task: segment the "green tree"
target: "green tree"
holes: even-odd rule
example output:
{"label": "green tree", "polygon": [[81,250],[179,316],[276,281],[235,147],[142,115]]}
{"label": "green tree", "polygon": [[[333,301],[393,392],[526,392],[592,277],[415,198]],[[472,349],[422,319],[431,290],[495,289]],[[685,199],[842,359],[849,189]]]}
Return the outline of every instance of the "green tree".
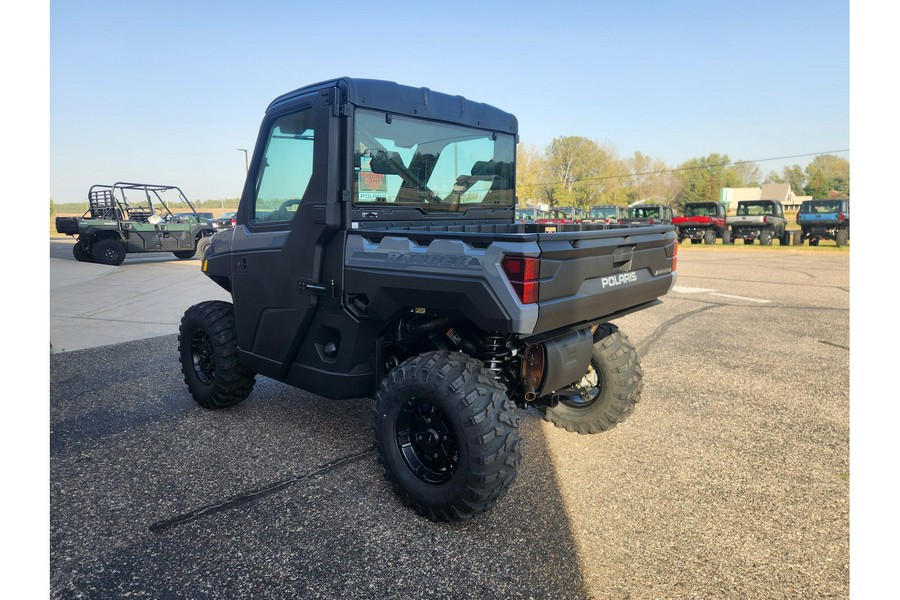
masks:
{"label": "green tree", "polygon": [[776,184],[785,183],[784,178],[775,171],[773,170],[768,173],[762,183],[771,183]]}
{"label": "green tree", "polygon": [[783,182],[790,184],[791,190],[796,194],[803,194],[806,184],[806,175],[803,170],[799,165],[796,164],[789,167],[785,167],[783,170]]}
{"label": "green tree", "polygon": [[610,145],[602,146],[595,141],[579,136],[564,136],[555,138],[546,149],[543,170],[547,184],[543,189],[543,197],[551,206],[580,206],[584,208],[603,202],[621,202],[625,199],[623,181],[627,173],[624,166],[617,158],[615,148]]}
{"label": "green tree", "polygon": [[806,178],[805,194],[819,198],[836,197],[849,197],[850,191],[850,172],[849,161],[833,155],[818,155],[812,162],[808,164],[805,170]]}
{"label": "green tree", "polygon": [[789,167],[784,167],[780,175],[774,171],[770,171],[762,183],[777,183],[779,184],[788,183],[795,194],[803,194],[806,183],[806,176],[803,170],[800,166],[795,164]]}
{"label": "green tree", "polygon": [[632,156],[624,160],[624,164],[630,175],[624,191],[627,203],[632,203],[641,200],[652,200],[671,205],[681,189],[682,185],[680,181],[671,171],[664,161],[651,158],[637,150]]}
{"label": "green tree", "polygon": [[676,173],[683,186],[675,201],[680,205],[690,202],[711,201],[718,201],[721,189],[725,187],[744,187],[743,175],[731,164],[728,156],[714,153],[707,156],[688,160],[680,165]]}
{"label": "green tree", "polygon": [[49,201],[50,205],[50,217],[53,217],[56,213],[56,209],[53,201],[51,197]]}
{"label": "green tree", "polygon": [[741,187],[758,187],[762,179],[762,175],[758,166],[752,162],[741,161],[733,164],[730,168],[733,172],[741,181]]}
{"label": "green tree", "polygon": [[516,182],[517,194],[522,204],[534,204],[540,199],[543,192],[543,179],[545,158],[535,146],[526,146],[521,143],[517,146]]}

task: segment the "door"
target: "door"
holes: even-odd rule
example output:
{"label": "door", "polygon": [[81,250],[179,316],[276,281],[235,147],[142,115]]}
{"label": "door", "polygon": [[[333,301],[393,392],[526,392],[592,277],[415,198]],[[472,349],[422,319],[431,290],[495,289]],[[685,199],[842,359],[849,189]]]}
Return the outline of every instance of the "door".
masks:
{"label": "door", "polygon": [[269,115],[264,121],[244,190],[233,235],[232,289],[242,361],[262,374],[283,380],[299,349],[322,294],[329,293],[320,281],[325,246],[337,228],[324,223],[329,195],[338,196],[328,169],[337,169],[337,164],[329,165],[329,146],[336,146],[337,119],[331,116],[331,106],[322,106],[315,95],[300,99],[288,109]]}

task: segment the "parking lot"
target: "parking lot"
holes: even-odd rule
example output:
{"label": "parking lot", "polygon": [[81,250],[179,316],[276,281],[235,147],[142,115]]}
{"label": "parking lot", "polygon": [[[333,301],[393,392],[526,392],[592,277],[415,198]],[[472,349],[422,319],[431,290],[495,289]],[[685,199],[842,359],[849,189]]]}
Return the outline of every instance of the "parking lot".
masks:
{"label": "parking lot", "polygon": [[383,477],[373,449],[369,399],[332,402],[260,376],[251,398],[234,408],[210,412],[197,407],[182,381],[176,354],[178,324],[183,310],[199,300],[228,297],[199,272],[200,261],[151,256],[128,258],[119,268],[74,262],[69,240],[50,240],[50,581],[52,598],[546,598],[816,598],[849,596],[849,252],[820,249],[681,246],[676,287],[659,306],[616,321],[641,355],[645,386],[639,407],[625,423],[602,435],[578,436],[553,427],[531,411],[522,411],[523,462],[510,493],[488,514],[459,524],[434,524],[402,506]]}

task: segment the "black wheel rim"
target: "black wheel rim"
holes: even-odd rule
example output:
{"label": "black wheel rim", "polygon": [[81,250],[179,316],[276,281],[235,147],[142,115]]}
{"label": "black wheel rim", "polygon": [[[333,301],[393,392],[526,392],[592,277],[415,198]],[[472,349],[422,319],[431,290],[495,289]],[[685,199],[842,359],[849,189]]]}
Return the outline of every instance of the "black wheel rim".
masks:
{"label": "black wheel rim", "polygon": [[449,482],[456,471],[459,461],[459,448],[456,434],[446,414],[436,405],[428,401],[411,399],[401,407],[396,420],[396,441],[401,455],[409,470],[418,480],[431,485],[439,485]]}
{"label": "black wheel rim", "polygon": [[596,402],[600,395],[602,385],[598,367],[592,359],[586,375],[574,386],[579,390],[581,397],[579,400],[568,398],[561,401],[564,405],[581,408],[587,407]]}
{"label": "black wheel rim", "polygon": [[199,330],[194,332],[191,338],[190,349],[192,363],[195,375],[202,383],[207,385],[212,384],[215,374],[215,368],[213,346],[209,336],[205,331]]}

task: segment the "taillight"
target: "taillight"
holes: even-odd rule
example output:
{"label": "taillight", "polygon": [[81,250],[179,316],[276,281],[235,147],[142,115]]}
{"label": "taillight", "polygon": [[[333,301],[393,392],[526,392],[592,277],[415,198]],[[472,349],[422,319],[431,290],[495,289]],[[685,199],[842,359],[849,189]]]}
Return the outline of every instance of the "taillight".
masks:
{"label": "taillight", "polygon": [[538,302],[540,262],[538,258],[518,256],[506,256],[501,260],[501,265],[510,283],[523,304],[534,303]]}
{"label": "taillight", "polygon": [[649,220],[649,224],[654,224],[654,219],[650,218]]}
{"label": "taillight", "polygon": [[762,221],[765,225],[768,221],[766,215],[765,217],[764,215]]}
{"label": "taillight", "polygon": [[231,220],[231,225],[233,228],[236,224],[236,218],[233,217]]}
{"label": "taillight", "polygon": [[674,249],[672,261],[672,271],[674,272],[676,269],[677,260],[678,248],[678,242],[677,237],[674,242]]}
{"label": "taillight", "polygon": [[843,222],[845,220],[845,216],[844,213],[840,212],[838,218],[839,222]]}

